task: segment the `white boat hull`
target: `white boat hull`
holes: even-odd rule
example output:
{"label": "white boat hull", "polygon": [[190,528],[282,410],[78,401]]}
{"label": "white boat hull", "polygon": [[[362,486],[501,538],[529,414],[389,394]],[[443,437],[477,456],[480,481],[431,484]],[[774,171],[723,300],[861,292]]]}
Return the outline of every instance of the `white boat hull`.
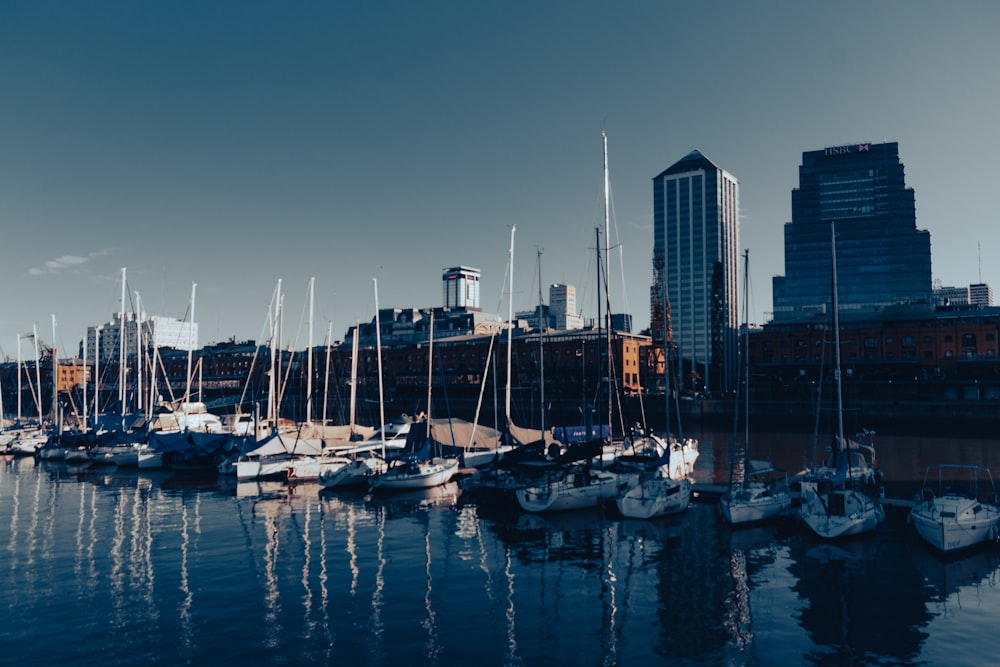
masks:
{"label": "white boat hull", "polygon": [[325,488],[346,488],[364,486],[369,486],[371,479],[375,476],[383,474],[387,468],[386,462],[382,458],[371,457],[355,460],[337,470],[321,471],[317,482]]}
{"label": "white boat hull", "polygon": [[586,475],[579,473],[569,473],[563,479],[547,484],[518,489],[515,494],[522,509],[529,512],[562,511],[598,507],[617,496],[619,477],[611,472],[595,471]]}
{"label": "white boat hull", "polygon": [[680,513],[689,507],[692,485],[688,479],[677,480],[659,476],[640,479],[616,498],[616,505],[625,518],[648,519]]}
{"label": "white boat hull", "polygon": [[881,504],[855,489],[834,489],[826,491],[818,491],[807,483],[803,483],[801,503],[799,513],[800,517],[812,532],[823,539],[836,539],[858,535],[872,531],[884,521],[885,515]]}
{"label": "white boat hull", "polygon": [[1000,527],[1000,508],[969,498],[958,496],[946,495],[916,503],[910,511],[910,519],[920,537],[937,550],[946,553],[963,550],[997,538]]}
{"label": "white boat hull", "polygon": [[734,525],[764,521],[789,511],[791,507],[791,498],[787,490],[775,490],[763,483],[755,482],[745,486],[736,486],[723,496],[719,504],[720,511],[727,522]]}
{"label": "white boat hull", "polygon": [[238,461],[236,465],[236,473],[237,481],[249,481],[261,479],[268,479],[278,477],[285,477],[289,468],[293,464],[293,459],[289,458],[280,458],[282,459],[269,461],[260,459],[246,460]]}
{"label": "white boat hull", "polygon": [[162,454],[154,449],[147,446],[142,446],[137,453],[137,467],[140,469],[154,469],[163,467]]}
{"label": "white boat hull", "polygon": [[300,481],[317,481],[324,472],[332,474],[349,464],[350,460],[344,457],[337,456],[335,457],[323,457],[315,458],[311,457],[295,461],[287,470],[287,477],[289,482]]}
{"label": "white boat hull", "polygon": [[495,449],[475,451],[467,450],[463,453],[464,462],[466,466],[478,468],[490,465],[503,459],[504,454],[512,450],[512,446],[502,446]]}
{"label": "white boat hull", "polygon": [[371,479],[371,487],[373,491],[382,490],[404,490],[430,488],[447,483],[458,471],[459,461],[455,459],[434,459],[430,461],[417,462],[415,470],[404,465],[388,469],[385,473]]}

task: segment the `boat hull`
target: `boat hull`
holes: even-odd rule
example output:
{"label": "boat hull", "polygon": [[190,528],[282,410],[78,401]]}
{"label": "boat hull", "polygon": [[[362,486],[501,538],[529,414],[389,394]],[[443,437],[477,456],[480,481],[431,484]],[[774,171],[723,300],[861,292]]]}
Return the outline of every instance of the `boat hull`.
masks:
{"label": "boat hull", "polygon": [[564,478],[551,483],[518,489],[516,495],[518,503],[524,511],[533,512],[561,511],[597,507],[617,497],[618,491],[618,475],[601,471],[585,475],[578,473],[570,473]]}
{"label": "boat hull", "polygon": [[791,496],[786,490],[775,490],[764,484],[752,484],[746,487],[740,486],[732,489],[721,498],[719,506],[720,511],[727,522],[734,525],[764,521],[789,511],[791,507]]}
{"label": "boat hull", "polygon": [[382,475],[372,478],[371,487],[373,491],[409,490],[430,488],[446,484],[457,473],[459,464],[458,459],[451,459],[443,460],[435,459],[428,462],[417,463],[415,470],[400,467],[389,469]]}
{"label": "boat hull", "polygon": [[293,463],[292,459],[283,457],[282,459],[269,461],[259,459],[238,461],[236,465],[236,473],[237,481],[247,481],[280,478],[287,477],[288,470]]}
{"label": "boat hull", "polygon": [[692,485],[688,479],[675,480],[662,477],[641,479],[616,498],[616,505],[625,518],[648,519],[680,513],[689,507]]}
{"label": "boat hull", "polygon": [[885,515],[881,504],[855,489],[833,489],[825,491],[818,491],[804,483],[799,515],[808,528],[816,535],[824,539],[834,539],[850,537],[872,531],[884,521]]}
{"label": "boat hull", "polygon": [[383,474],[387,470],[387,465],[383,459],[372,457],[353,461],[337,470],[321,471],[318,478],[318,483],[327,489],[366,487],[370,485],[370,480],[375,476]]}
{"label": "boat hull", "polygon": [[909,517],[919,536],[930,545],[942,553],[949,553],[966,549],[997,539],[1000,528],[1000,508],[968,498],[953,496],[944,496],[916,503],[912,508]]}

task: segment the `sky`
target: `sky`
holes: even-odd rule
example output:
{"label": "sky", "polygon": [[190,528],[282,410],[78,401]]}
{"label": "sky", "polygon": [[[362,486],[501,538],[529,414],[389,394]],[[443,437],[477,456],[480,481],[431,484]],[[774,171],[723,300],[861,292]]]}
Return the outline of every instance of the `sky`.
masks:
{"label": "sky", "polygon": [[355,321],[372,321],[376,307],[440,307],[442,270],[461,265],[481,269],[481,309],[506,315],[513,225],[513,309],[531,310],[551,282],[573,284],[582,315],[597,315],[596,230],[605,226],[602,131],[607,135],[611,199],[610,237],[612,310],[633,314],[635,331],[648,326],[653,240],[652,179],[695,148],[740,181],[740,247],[750,250],[750,317],[763,324],[771,312],[771,277],[784,274],[783,234],[803,152],[852,143],[896,141],[916,202],[918,228],[931,231],[933,277],[948,286],[987,282],[1000,292],[1000,216],[994,203],[1000,148],[1000,3],[904,1],[785,2],[401,1],[0,0],[0,356],[17,357],[18,337],[34,331],[66,356],[75,352],[88,326],[108,322],[120,308],[123,267],[130,310],[187,320],[193,304],[201,343],[269,338],[268,318],[279,281],[283,295],[282,345],[297,348],[342,339]]}

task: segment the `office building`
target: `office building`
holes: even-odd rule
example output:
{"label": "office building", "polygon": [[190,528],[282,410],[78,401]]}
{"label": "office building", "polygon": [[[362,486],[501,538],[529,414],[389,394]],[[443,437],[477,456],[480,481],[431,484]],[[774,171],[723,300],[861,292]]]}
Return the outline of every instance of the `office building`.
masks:
{"label": "office building", "polygon": [[127,312],[123,319],[121,313],[115,313],[110,321],[103,325],[88,327],[84,343],[87,359],[91,361],[98,359],[100,364],[115,360],[121,355],[128,357],[136,355],[140,346],[137,333],[142,330],[142,347],[155,348],[171,348],[185,351],[198,349],[198,324],[161,316],[144,316],[137,318]]}
{"label": "office building", "polygon": [[970,304],[985,307],[991,307],[993,304],[993,294],[992,289],[988,284],[978,283],[969,286],[969,300]]}
{"label": "office building", "polygon": [[792,220],[784,226],[785,274],[773,278],[774,322],[805,321],[826,314],[832,301],[831,280],[831,226],[837,228],[838,300],[842,311],[875,311],[897,304],[932,304],[930,233],[916,228],[914,191],[906,186],[897,142],[879,144],[861,143],[804,152],[799,172],[799,187],[792,191]]}
{"label": "office building", "polygon": [[935,305],[948,307],[965,306],[969,305],[969,287],[943,286],[940,280],[935,280],[933,284],[933,301]]}
{"label": "office building", "polygon": [[725,391],[734,387],[737,354],[738,306],[737,301],[739,184],[735,177],[717,166],[695,150],[654,178],[654,239],[653,258],[654,280],[651,290],[651,331],[655,344],[662,348],[664,339],[676,346],[681,367],[675,374],[692,390]]}
{"label": "office building", "polygon": [[445,270],[442,276],[443,294],[443,307],[448,308],[480,309],[480,269],[463,266],[450,268]]}

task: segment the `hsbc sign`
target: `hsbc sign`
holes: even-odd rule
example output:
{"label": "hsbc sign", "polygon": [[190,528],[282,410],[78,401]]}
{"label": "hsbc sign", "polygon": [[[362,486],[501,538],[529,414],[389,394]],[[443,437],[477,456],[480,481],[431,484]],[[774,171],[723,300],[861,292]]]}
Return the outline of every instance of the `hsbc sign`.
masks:
{"label": "hsbc sign", "polygon": [[862,144],[848,145],[833,147],[827,147],[825,150],[825,155],[828,156],[857,153],[871,152],[871,143],[864,143]]}

